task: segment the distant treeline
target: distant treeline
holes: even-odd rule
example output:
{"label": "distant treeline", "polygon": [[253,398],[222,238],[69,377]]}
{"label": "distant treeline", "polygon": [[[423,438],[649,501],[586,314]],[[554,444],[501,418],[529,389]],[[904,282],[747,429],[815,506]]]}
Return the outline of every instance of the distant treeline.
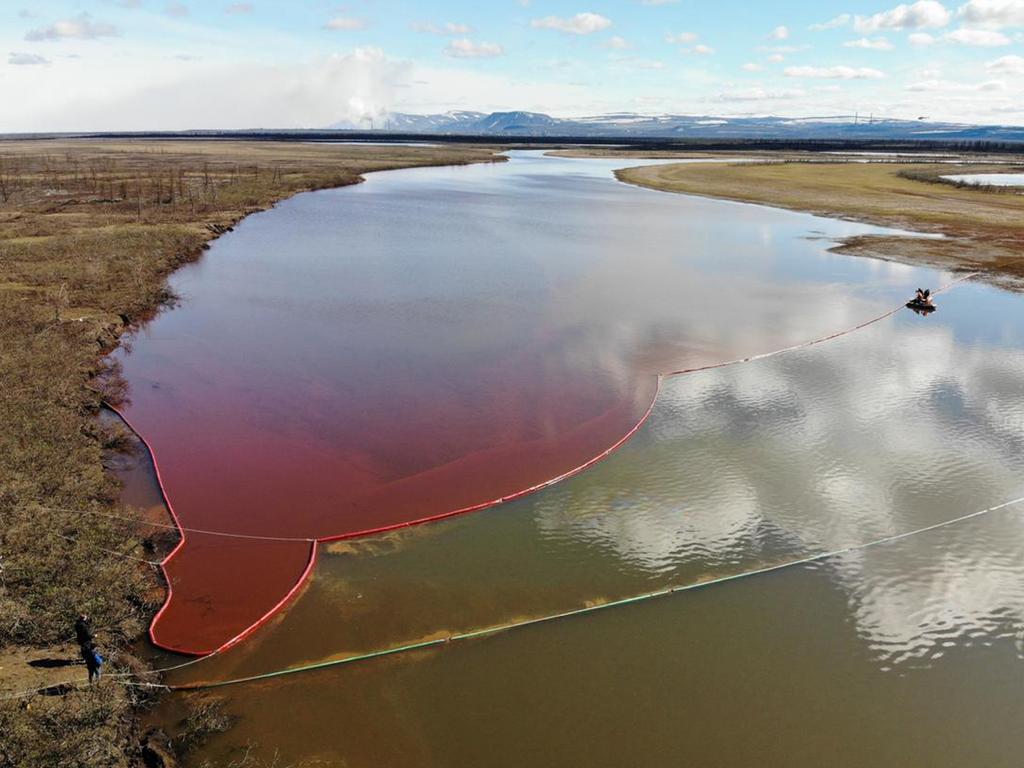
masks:
{"label": "distant treeline", "polygon": [[648,150],[773,151],[844,152],[858,151],[909,152],[937,151],[955,153],[1024,154],[1024,141],[1005,141],[982,139],[900,139],[796,138],[688,138],[595,136],[529,136],[486,134],[387,133],[337,130],[282,130],[214,131],[199,130],[176,132],[128,132],[31,134],[5,135],[0,138],[37,140],[79,138],[118,140],[145,139],[150,140],[177,139],[320,142],[408,142],[494,144],[523,147],[527,146],[602,145],[609,148],[622,147]]}
{"label": "distant treeline", "polygon": [[1024,154],[1024,141],[1002,141],[982,139],[942,139],[752,138],[688,138],[592,136],[525,136],[470,134],[392,133],[327,130],[298,130],[206,131],[132,132],[25,134],[4,136],[0,138],[39,139],[85,138],[119,140],[144,139],[179,139],[320,142],[409,142],[499,144],[509,146],[602,145],[609,148],[620,147],[649,150],[794,151],[825,152],[874,151],[887,152],[909,152],[938,151],[956,153]]}

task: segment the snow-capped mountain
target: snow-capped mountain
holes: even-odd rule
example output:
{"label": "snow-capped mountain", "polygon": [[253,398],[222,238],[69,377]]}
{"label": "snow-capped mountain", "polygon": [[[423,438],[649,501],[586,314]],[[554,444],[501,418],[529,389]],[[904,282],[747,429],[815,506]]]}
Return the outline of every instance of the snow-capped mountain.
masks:
{"label": "snow-capped mountain", "polygon": [[[855,115],[799,118],[765,117],[726,117],[710,115],[646,115],[631,113],[619,113],[570,118],[557,118],[542,113],[519,111],[486,113],[459,110],[438,114],[419,115],[406,113],[392,113],[387,118],[374,120],[374,131],[402,133],[483,135],[487,136],[560,137],[754,139],[905,139],[1024,141],[1024,127],[929,122],[925,120],[898,120]],[[351,125],[339,123],[328,127],[333,128],[367,130],[370,124]]]}
{"label": "snow-capped mountain", "polygon": [[409,133],[433,133],[438,132],[447,133],[458,132],[462,128],[472,126],[488,116],[484,112],[454,110],[438,114],[429,114],[391,113],[382,119],[378,118],[373,121],[363,120],[357,124],[350,121],[343,121],[329,125],[327,129],[352,130],[377,129],[387,131]]}

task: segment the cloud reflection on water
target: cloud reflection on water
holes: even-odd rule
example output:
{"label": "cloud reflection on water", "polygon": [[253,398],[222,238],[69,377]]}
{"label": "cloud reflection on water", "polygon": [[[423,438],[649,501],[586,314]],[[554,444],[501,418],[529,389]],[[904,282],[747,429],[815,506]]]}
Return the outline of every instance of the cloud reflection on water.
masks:
{"label": "cloud reflection on water", "polygon": [[[1024,439],[1024,351],[958,341],[953,328],[936,318],[921,322],[903,317],[840,341],[782,357],[667,381],[642,444],[610,463],[603,483],[596,473],[581,490],[567,489],[573,501],[554,495],[538,501],[539,525],[544,535],[610,548],[634,568],[669,575],[685,561],[700,560],[719,568],[752,556],[765,562],[832,549],[923,526],[1024,495],[1024,462],[1019,449]],[[1024,520],[1010,508],[986,518],[882,548],[845,556],[828,565],[848,595],[852,620],[883,665],[939,658],[952,643],[967,644],[1020,636],[1024,626]]]}

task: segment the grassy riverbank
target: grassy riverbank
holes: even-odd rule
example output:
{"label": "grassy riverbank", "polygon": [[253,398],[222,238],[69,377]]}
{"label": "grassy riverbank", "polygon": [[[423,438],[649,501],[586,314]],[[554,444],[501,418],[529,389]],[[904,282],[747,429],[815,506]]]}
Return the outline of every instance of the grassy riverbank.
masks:
{"label": "grassy riverbank", "polygon": [[[119,486],[104,468],[104,460],[125,443],[125,436],[96,418],[102,400],[120,401],[126,393],[116,366],[106,357],[126,330],[175,300],[166,287],[166,277],[181,265],[197,258],[208,242],[244,217],[298,192],[357,183],[363,173],[394,168],[493,161],[493,150],[482,147],[431,148],[224,142],[104,142],[70,141],[0,142],[0,413],[0,637],[0,695],[86,677],[70,632],[76,613],[90,611],[109,670],[142,668],[129,650],[162,600],[162,587],[152,568],[138,560],[156,560],[168,543],[144,527],[102,516],[133,514],[118,505]],[[144,693],[109,679],[99,686],[58,688],[46,694],[0,702],[0,766],[124,766],[140,764],[136,714],[149,703]]]}
{"label": "grassy riverbank", "polygon": [[[675,164],[618,170],[619,180],[655,189],[756,203],[947,236],[943,239],[908,239],[874,236],[853,238],[837,249],[844,252],[906,262],[988,273],[993,280],[1024,281],[1024,195],[936,183],[938,175],[965,172],[960,165],[917,163],[851,163],[787,162],[748,164]],[[965,168],[972,173],[1014,170],[1006,165],[972,165]]]}

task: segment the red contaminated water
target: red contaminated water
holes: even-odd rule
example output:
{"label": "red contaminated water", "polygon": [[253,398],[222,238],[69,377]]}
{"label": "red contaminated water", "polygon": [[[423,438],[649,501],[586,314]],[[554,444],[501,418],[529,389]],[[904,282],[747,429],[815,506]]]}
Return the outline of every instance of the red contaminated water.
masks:
{"label": "red contaminated water", "polygon": [[[232,538],[188,531],[165,565],[171,596],[150,629],[154,643],[182,653],[206,654],[238,641],[295,594],[312,568],[316,540],[345,537],[486,506],[586,466],[626,439],[647,415],[658,390],[658,372],[708,363],[803,340],[848,323],[851,302],[824,295],[817,284],[785,287],[787,315],[779,315],[781,288],[754,272],[740,280],[725,265],[728,258],[748,258],[745,249],[763,214],[753,207],[727,209],[692,200],[690,217],[680,216],[680,199],[619,185],[600,167],[588,177],[567,161],[531,160],[484,168],[418,170],[382,174],[355,188],[303,195],[249,219],[171,281],[184,305],[153,320],[122,358],[132,395],[124,414],[152,448],[169,504],[183,527],[288,539]],[[820,255],[820,245],[796,240],[807,224],[794,218],[792,246]],[[743,294],[743,315],[720,299]]]}
{"label": "red contaminated water", "polygon": [[[356,426],[321,423],[318,433],[269,438],[243,419],[237,409],[259,408],[258,401],[196,404],[198,413],[187,406],[166,420],[135,406],[126,415],[150,443],[169,502],[181,526],[241,534],[239,538],[191,532],[163,565],[173,594],[151,628],[154,643],[182,653],[209,653],[240,638],[272,614],[305,578],[315,557],[315,543],[240,538],[246,536],[326,539],[343,538],[435,517],[479,509],[531,489],[586,464],[622,440],[645,417],[657,389],[657,378],[646,376],[627,397],[616,398],[597,391],[588,392],[585,381],[565,381],[533,399],[545,401],[539,411],[515,404],[529,402],[528,391],[517,378],[468,379],[467,388],[485,388],[509,406],[493,424],[474,423],[475,407],[448,402],[437,408],[403,409],[397,423],[386,398],[376,412],[363,411]],[[237,511],[229,525],[219,524],[226,504]],[[392,441],[362,440],[363,435],[391,435]],[[427,390],[422,376],[414,382],[419,396]],[[224,456],[226,461],[210,461],[209,456]]]}

